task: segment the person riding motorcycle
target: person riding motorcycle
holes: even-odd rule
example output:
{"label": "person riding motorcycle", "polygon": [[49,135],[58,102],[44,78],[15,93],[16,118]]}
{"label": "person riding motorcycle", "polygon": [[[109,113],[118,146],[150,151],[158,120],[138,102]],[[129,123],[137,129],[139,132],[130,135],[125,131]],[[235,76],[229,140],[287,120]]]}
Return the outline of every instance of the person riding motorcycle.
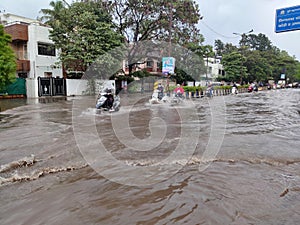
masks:
{"label": "person riding motorcycle", "polygon": [[182,88],[180,84],[177,84],[177,86],[174,90],[175,94],[175,97],[182,97],[184,93],[184,89]]}
{"label": "person riding motorcycle", "polygon": [[104,103],[109,110],[112,109],[114,101],[114,97],[112,91],[113,90],[109,88],[107,89],[106,90],[106,94],[104,95],[107,99],[105,103]]}
{"label": "person riding motorcycle", "polygon": [[235,82],[234,82],[232,86],[232,94],[238,94],[238,88]]}
{"label": "person riding motorcycle", "polygon": [[164,89],[161,83],[160,82],[157,88],[158,92],[158,99],[161,100],[162,100],[162,99],[164,95],[163,91],[164,93]]}

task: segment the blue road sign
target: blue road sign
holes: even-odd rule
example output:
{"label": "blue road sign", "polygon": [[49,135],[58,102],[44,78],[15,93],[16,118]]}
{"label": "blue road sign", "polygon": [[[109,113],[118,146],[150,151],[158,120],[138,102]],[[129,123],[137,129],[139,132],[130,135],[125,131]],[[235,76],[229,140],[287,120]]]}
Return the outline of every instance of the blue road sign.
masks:
{"label": "blue road sign", "polygon": [[299,6],[295,6],[286,8],[278,9],[276,11],[275,31],[276,33],[290,31],[296,30],[300,30],[300,4]]}

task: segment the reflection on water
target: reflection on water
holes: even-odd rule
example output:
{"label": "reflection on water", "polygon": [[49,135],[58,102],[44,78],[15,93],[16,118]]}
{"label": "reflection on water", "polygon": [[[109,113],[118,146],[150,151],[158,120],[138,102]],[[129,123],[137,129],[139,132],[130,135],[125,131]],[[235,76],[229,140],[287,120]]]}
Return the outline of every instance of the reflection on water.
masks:
{"label": "reflection on water", "polygon": [[[96,173],[83,158],[76,143],[72,121],[73,99],[45,104],[31,104],[8,110],[1,114],[0,128],[0,224],[220,224],[298,224],[300,217],[300,153],[299,149],[300,139],[300,89],[262,92],[254,94],[240,94],[236,96],[226,96],[226,134],[220,151],[206,170],[199,172],[199,165],[210,134],[211,124],[210,99],[194,99],[198,121],[193,116],[185,125],[189,127],[200,126],[200,133],[197,148],[186,164],[179,172],[165,180],[155,184],[142,187],[136,187],[115,183]],[[96,114],[93,108],[94,99],[86,99],[84,103],[91,104],[80,116],[87,118],[94,118],[98,132],[111,154],[119,160],[133,167],[147,167],[169,155],[171,150],[178,144],[182,128],[175,108],[147,105],[148,98],[143,98],[140,94],[128,97],[122,96],[122,107],[118,115],[130,110],[130,125],[132,133],[140,140],[151,136],[149,121],[158,116],[166,122],[168,132],[163,144],[152,151],[146,152],[127,149],[125,145],[116,139],[112,127],[110,114]],[[183,159],[176,160],[168,163],[181,164]],[[139,179],[140,173],[134,173],[130,176]],[[127,176],[124,171],[116,171],[121,175]],[[166,172],[162,163],[160,173]]]}
{"label": "reflection on water", "polygon": [[27,99],[25,98],[16,98],[14,99],[0,99],[0,112],[3,111],[17,107],[26,105],[27,103]]}

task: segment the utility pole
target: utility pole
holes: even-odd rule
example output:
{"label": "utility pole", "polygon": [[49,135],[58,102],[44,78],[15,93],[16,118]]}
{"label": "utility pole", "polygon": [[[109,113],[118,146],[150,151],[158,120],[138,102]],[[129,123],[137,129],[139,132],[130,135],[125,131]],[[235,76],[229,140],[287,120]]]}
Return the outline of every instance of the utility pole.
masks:
{"label": "utility pole", "polygon": [[206,86],[208,86],[208,54],[206,54]]}
{"label": "utility pole", "polygon": [[168,3],[170,4],[170,8],[169,21],[169,43],[168,52],[168,56],[171,57],[171,53],[172,41],[172,28],[173,12],[173,6],[172,2]]}
{"label": "utility pole", "polygon": [[[172,27],[173,23],[172,25],[173,15],[173,6],[172,2],[170,2],[168,3],[170,7],[169,18],[169,35],[168,46],[169,44],[168,49],[168,56],[171,57],[172,43]],[[169,81],[170,83],[169,79],[170,75],[168,72],[167,76],[167,80],[166,89],[167,95],[170,95],[169,90]]]}

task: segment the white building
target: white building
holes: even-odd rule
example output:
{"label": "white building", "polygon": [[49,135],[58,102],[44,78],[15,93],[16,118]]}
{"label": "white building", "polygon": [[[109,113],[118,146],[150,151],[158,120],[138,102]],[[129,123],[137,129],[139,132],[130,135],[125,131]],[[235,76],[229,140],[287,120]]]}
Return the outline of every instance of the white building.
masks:
{"label": "white building", "polygon": [[201,75],[201,80],[196,82],[196,86],[200,85],[201,86],[206,86],[208,83],[216,81],[217,77],[226,75],[222,64],[221,63],[221,58],[217,57],[211,58],[213,57],[207,57],[209,58],[204,58],[206,69],[206,73]]}
{"label": "white building", "polygon": [[[221,59],[219,58],[212,58],[210,57],[205,59],[205,64],[207,68],[207,76],[208,80],[213,81],[215,81],[216,78],[220,76],[224,76],[225,74],[223,66],[221,63]],[[206,77],[206,74],[202,76],[205,77]]]}
{"label": "white building", "polygon": [[11,45],[17,57],[17,67],[16,76],[24,78],[51,77],[63,77],[62,66],[58,59],[59,53],[55,48],[52,41],[49,38],[50,28],[40,23],[39,21],[32,19],[7,13],[0,13],[0,23],[5,26],[5,32],[12,36],[12,41]]}

